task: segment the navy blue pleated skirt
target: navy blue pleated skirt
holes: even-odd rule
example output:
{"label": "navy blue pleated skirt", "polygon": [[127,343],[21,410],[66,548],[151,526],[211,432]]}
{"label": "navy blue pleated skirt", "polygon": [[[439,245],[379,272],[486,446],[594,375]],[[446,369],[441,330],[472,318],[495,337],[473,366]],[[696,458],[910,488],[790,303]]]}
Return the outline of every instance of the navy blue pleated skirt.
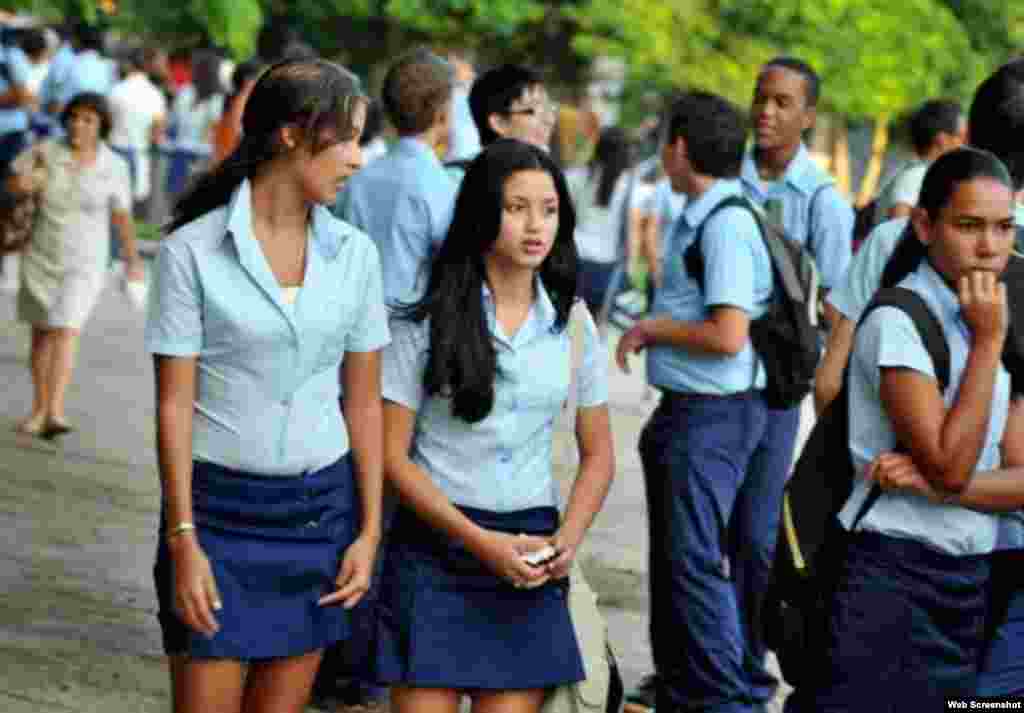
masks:
{"label": "navy blue pleated skirt", "polygon": [[813,685],[797,689],[786,704],[786,712],[844,713],[851,710],[888,712],[944,710],[946,698],[965,698],[975,694],[979,658],[983,644],[990,562],[988,556],[952,556],[913,541],[864,531],[851,535],[830,616],[828,657]]}
{"label": "navy blue pleated skirt", "polygon": [[[405,508],[397,513],[385,562],[378,605],[376,672],[380,683],[429,688],[503,690],[538,689],[579,681],[586,677],[568,608],[566,579],[534,589],[518,589],[492,573],[467,550],[430,527]],[[555,508],[535,508],[505,514],[459,507],[464,514],[484,528],[515,534],[549,535],[557,529],[559,515]]]}
{"label": "navy blue pleated skirt", "polygon": [[180,620],[174,609],[172,564],[166,543],[163,513],[154,574],[165,653],[169,655],[242,660],[259,660],[303,655],[345,639],[349,634],[348,614],[341,605],[319,607],[317,599],[334,590],[341,559],[356,533],[353,470],[348,454],[332,465],[305,475],[293,477],[261,477],[202,462],[193,463],[193,505],[199,543],[209,558],[224,608],[215,614],[221,629],[211,638],[191,630]]}

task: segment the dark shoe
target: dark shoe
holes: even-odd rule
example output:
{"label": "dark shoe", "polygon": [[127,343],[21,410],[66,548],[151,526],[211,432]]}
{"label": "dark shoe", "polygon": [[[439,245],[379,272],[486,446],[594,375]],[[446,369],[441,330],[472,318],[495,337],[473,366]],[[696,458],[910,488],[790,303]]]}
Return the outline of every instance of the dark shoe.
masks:
{"label": "dark shoe", "polygon": [[321,671],[314,683],[310,704],[319,709],[333,713],[388,713],[389,703],[386,690],[371,689],[362,682],[356,679],[326,675]]}
{"label": "dark shoe", "polygon": [[56,419],[48,419],[39,436],[44,439],[51,440],[57,437],[73,432],[75,428],[70,424],[64,421]]}
{"label": "dark shoe", "polygon": [[652,673],[643,677],[637,686],[626,693],[624,709],[625,713],[641,713],[645,710],[653,710],[655,707],[656,693],[658,682],[657,674]]}

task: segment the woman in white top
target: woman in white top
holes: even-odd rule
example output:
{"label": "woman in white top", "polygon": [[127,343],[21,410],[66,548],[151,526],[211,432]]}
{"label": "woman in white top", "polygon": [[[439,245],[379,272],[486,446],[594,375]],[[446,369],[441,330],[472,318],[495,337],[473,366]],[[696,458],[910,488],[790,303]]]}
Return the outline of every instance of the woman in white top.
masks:
{"label": "woman in white top", "polygon": [[628,208],[630,175],[627,169],[630,163],[630,145],[624,129],[606,128],[601,134],[591,161],[585,169],[573,171],[567,178],[577,217],[575,239],[580,260],[580,294],[593,314],[600,315],[615,270],[625,262],[628,244],[622,231],[628,231]]}
{"label": "woman in white top", "polygon": [[34,386],[33,411],[18,427],[21,432],[32,435],[56,436],[72,430],[65,416],[64,398],[72,376],[78,335],[88,319],[106,283],[112,222],[123,246],[129,280],[142,280],[142,264],[135,247],[129,171],[125,161],[111,150],[105,141],[111,130],[111,116],[105,98],[87,91],[72,98],[60,117],[68,136],[35,144],[13,162],[9,189],[16,192],[42,192],[32,237],[21,257],[21,278],[18,296],[18,318],[32,325],[31,369]]}

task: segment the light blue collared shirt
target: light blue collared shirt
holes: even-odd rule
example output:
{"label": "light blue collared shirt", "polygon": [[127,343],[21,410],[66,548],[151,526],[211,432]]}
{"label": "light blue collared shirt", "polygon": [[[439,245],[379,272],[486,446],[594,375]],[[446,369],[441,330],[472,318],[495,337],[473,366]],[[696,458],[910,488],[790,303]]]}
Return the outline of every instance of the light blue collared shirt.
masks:
{"label": "light blue collared shirt", "polygon": [[354,175],[342,190],[335,210],[335,214],[367,233],[378,246],[384,271],[384,293],[387,304],[413,302],[421,296],[425,287],[429,260],[446,236],[452,217],[457,188],[430,147],[418,139],[407,137],[398,141],[387,155],[376,160]]}
{"label": "light blue collared shirt", "polygon": [[66,105],[77,95],[84,92],[94,92],[104,96],[108,94],[115,82],[115,70],[112,62],[94,50],[88,50],[77,53],[69,69],[63,89],[56,100],[62,105]]}
{"label": "light blue collared shirt", "polygon": [[44,107],[53,102],[59,102],[64,95],[71,69],[74,64],[76,56],[74,50],[69,43],[64,42],[51,59],[46,75],[40,90],[40,104]]}
{"label": "light blue collared shirt", "polygon": [[[704,292],[686,271],[684,256],[699,227],[715,206],[730,196],[742,196],[742,189],[738,180],[718,180],[702,195],[688,202],[664,248],[662,284],[656,292],[651,317],[667,317],[679,322],[699,322],[708,319],[711,307],[726,306],[740,308],[754,320],[765,313],[772,293],[772,270],[769,256],[755,219],[749,211],[738,207],[723,209],[707,221],[701,242],[704,259]],[[654,345],[647,349],[648,381],[655,387],[681,392],[724,395],[765,387],[765,372],[749,341],[739,354],[731,356],[714,355],[688,351],[680,346]]]}
{"label": "light blue collared shirt", "polygon": [[[898,308],[882,307],[872,312],[858,330],[849,370],[849,387],[850,450],[858,476],[853,493],[839,514],[843,525],[848,528],[870,489],[870,483],[862,477],[870,463],[881,453],[894,450],[897,444],[893,429],[880,398],[881,369],[888,367],[912,369],[933,378],[935,374],[931,358],[911,318]],[[915,494],[887,492],[873,505],[858,528],[896,537],[918,541],[945,553],[956,555],[987,554],[996,547],[999,516],[950,505],[937,504]],[[942,325],[950,351],[950,382],[943,394],[947,410],[954,404],[963,378],[971,343],[971,332],[962,318],[957,297],[927,261],[898,284],[922,296]],[[1001,443],[1008,414],[1010,382],[1008,373],[1000,366],[992,396],[986,438],[975,472],[996,469],[1001,465]]]}
{"label": "light blue collared shirt", "polygon": [[766,185],[759,176],[752,150],[747,152],[742,165],[741,178],[745,195],[763,208],[768,200],[780,201],[782,212],[782,226],[789,237],[803,244],[809,251],[817,265],[823,287],[830,289],[839,283],[849,264],[852,252],[852,235],[855,215],[852,208],[833,185],[835,181],[814,162],[805,146],[802,144],[780,180]]}
{"label": "light blue collared shirt", "polygon": [[663,245],[668,241],[676,222],[682,214],[687,202],[685,194],[675,192],[672,188],[669,179],[665,177],[657,182],[652,199],[654,208],[653,212],[658,217],[660,229],[660,237]]}
{"label": "light blue collared shirt", "polygon": [[457,87],[452,90],[451,105],[451,126],[447,160],[471,160],[480,152],[481,148],[479,133],[472,115],[468,99],[469,89],[465,87]]}
{"label": "light blue collared shirt", "polygon": [[[838,288],[829,293],[827,300],[847,318],[856,323],[880,286],[886,264],[903,234],[910,224],[906,217],[883,222],[874,229],[855,256],[847,274]],[[997,549],[1024,549],[1024,512],[1018,511],[1001,515]],[[1015,208],[1015,221],[1018,226],[1024,225],[1024,207],[1018,204]]]}
{"label": "light blue collared shirt", "polygon": [[[560,332],[553,331],[556,312],[548,295],[538,279],[537,295],[527,319],[513,337],[506,336],[495,318],[494,303],[486,286],[482,295],[498,357],[494,406],[488,417],[472,425],[452,416],[450,399],[426,395],[423,382],[429,344],[429,319],[417,324],[399,319],[392,322],[393,342],[383,353],[383,396],[387,399],[417,412],[411,456],[454,504],[502,512],[559,504],[551,467],[553,430],[570,390],[571,337],[568,328]],[[581,362],[576,382],[578,407],[585,408],[605,404],[608,398],[608,354],[589,315],[585,324]]]}
{"label": "light blue collared shirt", "polygon": [[[0,58],[7,63],[7,67],[14,84],[19,84],[27,87],[30,76],[31,67],[25,54],[19,47],[3,46],[0,50]],[[26,130],[29,125],[29,116],[25,107],[10,108],[0,109],[0,135]],[[11,83],[0,77],[0,94],[8,92],[11,88]]]}
{"label": "light blue collared shirt", "polygon": [[384,304],[377,247],[363,234],[331,216],[327,209],[319,205],[312,209],[304,282],[294,305],[289,306],[253,233],[249,181],[244,181],[227,204],[176,230],[160,247],[150,292],[145,341],[149,353],[198,358],[197,387],[193,427],[193,458],[264,476],[295,476],[327,466],[349,451],[348,433],[339,406],[339,366],[346,352],[378,351],[390,341]]}
{"label": "light blue collared shirt", "polygon": [[910,225],[909,218],[898,218],[881,223],[873,229],[854,257],[846,274],[825,299],[847,318],[856,323],[880,286],[886,265],[900,239]]}

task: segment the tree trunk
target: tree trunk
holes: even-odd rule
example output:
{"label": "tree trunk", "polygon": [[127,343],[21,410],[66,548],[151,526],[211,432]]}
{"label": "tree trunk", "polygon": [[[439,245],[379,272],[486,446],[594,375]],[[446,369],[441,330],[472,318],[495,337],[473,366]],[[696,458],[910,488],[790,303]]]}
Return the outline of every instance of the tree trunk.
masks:
{"label": "tree trunk", "polygon": [[876,119],[873,136],[871,155],[858,191],[856,206],[862,206],[869,202],[876,193],[883,168],[884,157],[888,146],[890,119],[889,114],[883,114]]}
{"label": "tree trunk", "polygon": [[848,131],[845,117],[836,115],[832,125],[832,147],[831,170],[836,179],[836,187],[845,195],[849,196],[851,191],[848,137]]}

